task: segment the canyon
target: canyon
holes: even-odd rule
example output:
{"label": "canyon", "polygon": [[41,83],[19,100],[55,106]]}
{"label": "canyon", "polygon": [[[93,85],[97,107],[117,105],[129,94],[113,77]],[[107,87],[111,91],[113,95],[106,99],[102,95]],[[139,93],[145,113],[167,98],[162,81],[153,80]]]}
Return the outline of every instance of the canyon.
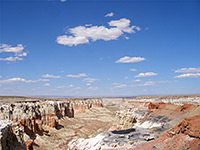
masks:
{"label": "canyon", "polygon": [[138,150],[187,149],[196,150],[200,149],[200,95],[186,95],[184,96],[157,96],[126,98],[45,98],[11,97],[0,97],[0,150],[33,150],[49,150],[53,149],[68,150],[106,150],[117,149],[124,150],[129,149]]}

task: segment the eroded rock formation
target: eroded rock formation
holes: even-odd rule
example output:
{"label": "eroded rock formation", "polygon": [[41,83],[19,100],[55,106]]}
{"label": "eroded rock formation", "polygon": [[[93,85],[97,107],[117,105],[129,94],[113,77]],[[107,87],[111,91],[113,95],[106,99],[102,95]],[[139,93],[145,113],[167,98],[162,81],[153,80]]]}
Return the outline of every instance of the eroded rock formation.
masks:
{"label": "eroded rock formation", "polygon": [[[97,99],[81,99],[83,100],[73,99],[62,100],[56,99],[52,100],[42,99],[31,99],[21,102],[16,100],[15,103],[1,103],[0,108],[0,119],[5,120],[9,120],[5,126],[0,127],[1,131],[1,149],[12,149],[13,145],[17,148],[33,150],[33,146],[36,150],[45,149],[43,150],[64,149],[76,150],[113,149],[137,149],[141,150],[170,149],[187,149],[198,150],[200,147],[200,115],[200,105],[198,105],[200,101],[199,97],[152,97],[139,99],[130,98],[118,98],[115,102],[114,98],[107,102],[111,106],[102,108],[103,105],[101,100]],[[105,98],[104,101],[110,100],[109,98]],[[117,109],[116,118],[114,113]],[[116,108],[112,107],[114,104]]]}
{"label": "eroded rock formation", "polygon": [[171,103],[167,103],[161,102],[154,103],[146,101],[129,101],[129,105],[123,106],[122,110],[116,112],[116,116],[118,119],[117,123],[111,127],[111,131],[104,132],[91,139],[76,139],[72,140],[69,144],[70,149],[75,150],[93,150],[93,148],[98,149],[104,150],[109,149],[124,149],[147,150],[152,150],[159,149],[157,150],[172,149],[187,149],[188,146],[191,150],[196,150],[200,148],[200,106],[198,105],[189,104],[175,105]]}
{"label": "eroded rock formation", "polygon": [[[0,120],[9,120],[13,122],[1,130],[5,129],[10,131],[8,132],[9,136],[6,135],[8,134],[2,134],[2,138],[4,139],[13,137],[15,135],[11,136],[9,135],[14,132],[11,132],[11,127],[12,129],[15,123],[15,125],[18,133],[20,129],[20,131],[22,136],[21,139],[22,144],[23,142],[24,148],[26,144],[27,149],[32,149],[33,145],[33,141],[35,140],[37,134],[39,135],[48,134],[48,130],[45,130],[44,126],[58,129],[62,128],[62,125],[58,124],[61,119],[69,118],[73,118],[76,114],[85,112],[89,109],[93,107],[102,107],[102,103],[101,100],[97,99],[93,99],[91,100],[87,100],[65,101],[48,101],[28,102],[24,102],[8,104],[0,105]],[[2,146],[4,150],[5,145],[3,144]],[[13,141],[11,140],[6,140],[9,141]],[[2,139],[1,144],[3,140]]]}
{"label": "eroded rock formation", "polygon": [[26,148],[24,141],[21,139],[23,139],[23,135],[21,133],[20,129],[15,127],[17,126],[12,124],[14,123],[10,122],[12,121],[6,120],[0,120],[0,150],[25,150]]}
{"label": "eroded rock formation", "polygon": [[187,150],[185,149],[194,150],[199,150],[200,148],[200,115],[199,115],[191,117],[187,118],[186,118],[180,123],[176,126],[170,130],[165,134],[157,139],[153,141],[142,145],[137,148],[134,149],[136,150],[146,150],[165,149],[177,149]]}

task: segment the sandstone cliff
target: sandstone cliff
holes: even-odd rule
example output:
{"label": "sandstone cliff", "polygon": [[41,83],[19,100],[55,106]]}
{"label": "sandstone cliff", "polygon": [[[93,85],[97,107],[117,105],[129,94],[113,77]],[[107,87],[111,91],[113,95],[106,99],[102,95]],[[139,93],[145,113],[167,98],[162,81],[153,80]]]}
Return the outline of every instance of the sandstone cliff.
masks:
{"label": "sandstone cliff", "polygon": [[21,136],[23,136],[18,128],[17,129],[15,125],[13,125],[13,123],[11,121],[7,120],[0,120],[0,150],[25,150],[26,148],[25,143],[22,139],[23,137]]}
{"label": "sandstone cliff", "polygon": [[[22,142],[25,148],[25,144],[27,148],[28,149],[32,149],[32,141],[34,141],[37,135],[41,135],[45,134],[48,135],[48,131],[43,127],[49,127],[59,129],[63,127],[58,123],[62,119],[68,118],[72,118],[76,116],[76,114],[85,112],[89,109],[95,107],[101,107],[103,106],[101,100],[97,99],[92,99],[91,100],[87,100],[65,101],[49,101],[23,102],[8,104],[4,104],[0,105],[0,120],[9,120],[13,122],[14,123],[8,124],[7,122],[6,128],[2,128],[10,131],[5,133],[7,134],[2,134],[2,139],[6,139],[15,136],[15,132],[12,132],[14,125],[16,129],[21,132],[21,144]],[[5,149],[5,144],[4,140],[1,140],[1,145],[2,149]],[[13,136],[10,136],[11,132]],[[17,142],[19,139],[16,138]],[[6,140],[9,141],[13,141],[11,140]],[[7,145],[11,145],[13,144],[9,144]]]}
{"label": "sandstone cliff", "polygon": [[[185,149],[188,147],[193,150],[198,150],[200,145],[199,135],[200,127],[199,117],[200,111],[200,106],[198,105],[188,104],[176,105],[169,103],[160,102],[154,103],[146,101],[130,101],[128,105],[123,106],[120,111],[117,111],[116,116],[117,119],[116,124],[111,127],[111,131],[104,132],[100,134],[93,138],[87,139],[76,139],[72,140],[69,144],[70,149],[75,150],[87,150],[100,149],[104,150],[111,149],[119,149],[152,150],[164,150],[164,149],[168,150]],[[196,115],[196,117],[191,117]]]}

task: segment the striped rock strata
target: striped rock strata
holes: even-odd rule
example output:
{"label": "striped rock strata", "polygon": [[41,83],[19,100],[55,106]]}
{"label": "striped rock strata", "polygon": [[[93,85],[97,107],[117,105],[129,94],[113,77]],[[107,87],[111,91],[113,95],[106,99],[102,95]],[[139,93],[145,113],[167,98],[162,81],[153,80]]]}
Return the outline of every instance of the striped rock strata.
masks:
{"label": "striped rock strata", "polygon": [[[101,100],[97,99],[93,99],[89,100],[85,100],[67,101],[49,101],[29,102],[25,103],[25,102],[20,103],[4,104],[0,105],[0,121],[7,120],[13,122],[9,124],[4,123],[6,128],[5,129],[9,128],[9,130],[14,127],[13,131],[14,130],[19,130],[16,132],[22,132],[22,137],[21,135],[22,141],[20,142],[27,146],[27,149],[31,149],[32,143],[32,142],[36,137],[37,134],[41,135],[46,134],[47,136],[48,132],[48,131],[43,128],[46,127],[50,127],[58,129],[62,127],[63,126],[59,125],[59,120],[62,119],[69,118],[73,118],[76,114],[85,112],[89,109],[93,107],[102,107],[102,103]],[[0,146],[1,148],[3,144],[6,144],[1,142]],[[6,135],[2,134],[2,138],[6,137],[4,136]]]}

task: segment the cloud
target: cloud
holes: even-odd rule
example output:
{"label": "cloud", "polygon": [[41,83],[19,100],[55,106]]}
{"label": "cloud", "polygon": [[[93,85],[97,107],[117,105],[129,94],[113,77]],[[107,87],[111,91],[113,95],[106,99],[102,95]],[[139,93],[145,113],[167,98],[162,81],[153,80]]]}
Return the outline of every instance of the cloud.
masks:
{"label": "cloud", "polygon": [[137,26],[134,26],[134,25],[130,27],[130,23],[131,21],[129,19],[123,18],[119,20],[113,20],[108,23],[110,26],[113,26],[117,28],[118,29],[119,29],[124,32],[131,33],[135,33],[135,30],[132,29],[136,29],[138,31],[141,29]]}
{"label": "cloud", "polygon": [[24,46],[21,44],[19,44],[15,47],[10,46],[12,45],[2,44],[0,46],[0,53],[6,52],[7,53],[15,53],[14,56],[12,56],[4,58],[0,58],[0,61],[10,61],[23,60],[22,56],[23,57],[27,56],[27,53],[22,50],[24,50]]}
{"label": "cloud", "polygon": [[80,73],[76,75],[74,75],[70,74],[65,77],[74,78],[87,77],[87,74],[84,73]]}
{"label": "cloud", "polygon": [[73,28],[69,28],[68,31],[69,34],[67,35],[62,35],[57,37],[56,42],[59,44],[70,46],[76,46],[80,44],[84,44],[92,42],[94,42],[97,40],[105,40],[103,41],[115,40],[125,33],[135,33],[135,32],[140,30],[141,29],[137,26],[130,26],[130,20],[125,18],[122,18],[118,20],[113,20],[109,22],[108,23],[110,27],[111,28],[108,28],[104,26],[78,26]]}
{"label": "cloud", "polygon": [[126,77],[125,75],[124,79],[128,79],[127,75]]}
{"label": "cloud", "polygon": [[152,72],[148,72],[144,73],[141,73],[134,77],[144,77],[157,76],[159,74]]}
{"label": "cloud", "polygon": [[19,53],[21,53],[24,49],[23,45],[21,44],[19,44],[15,47],[10,46],[12,45],[2,44],[0,46],[0,53],[5,52]]}
{"label": "cloud", "polygon": [[81,88],[80,87],[76,87],[76,88],[73,89],[75,90],[80,90]]}
{"label": "cloud", "polygon": [[139,79],[135,79],[137,80],[132,80],[132,82],[140,82],[142,80]]}
{"label": "cloud", "polygon": [[91,26],[93,25],[91,24],[85,24],[86,27]]}
{"label": "cloud", "polygon": [[81,44],[89,43],[89,40],[85,37],[76,37],[64,35],[57,37],[57,43],[60,44],[64,45],[73,46],[73,45],[76,46],[80,44]]}
{"label": "cloud", "polygon": [[68,0],[59,0],[62,2],[66,2]]}
{"label": "cloud", "polygon": [[19,54],[18,53],[14,55],[18,57],[27,56],[27,53],[25,52],[23,52]]}
{"label": "cloud", "polygon": [[50,86],[50,84],[48,83],[44,84],[42,85],[44,86]]}
{"label": "cloud", "polygon": [[128,71],[137,71],[137,69],[131,69]]}
{"label": "cloud", "polygon": [[121,58],[118,60],[114,62],[117,63],[133,63],[140,62],[146,60],[145,58],[139,57],[132,57],[126,56]]}
{"label": "cloud", "polygon": [[1,79],[3,77],[1,76],[0,76]]}
{"label": "cloud", "polygon": [[114,13],[112,12],[107,14],[106,13],[105,17],[110,17],[114,16]]}
{"label": "cloud", "polygon": [[175,78],[200,78],[200,73],[185,73],[187,74],[183,74],[175,76]]}
{"label": "cloud", "polygon": [[200,68],[183,68],[175,70],[176,73],[200,73]]}
{"label": "cloud", "polygon": [[114,86],[115,84],[114,88],[123,88],[127,87],[127,85],[118,83],[113,83]]}
{"label": "cloud", "polygon": [[56,76],[48,74],[44,74],[46,75],[42,75],[42,77],[47,78],[61,78],[61,76]]}
{"label": "cloud", "polygon": [[0,80],[0,84],[11,84],[26,83],[34,83],[42,81],[45,82],[50,80],[44,79],[32,80],[28,80],[21,78],[9,78],[11,79],[4,80]]}
{"label": "cloud", "polygon": [[83,80],[84,82],[93,83],[93,82],[98,80],[99,79],[91,78],[84,78]]}
{"label": "cloud", "polygon": [[23,60],[22,58],[16,57],[8,57],[6,58],[0,58],[1,61],[10,61]]}
{"label": "cloud", "polygon": [[87,83],[86,86],[90,86],[91,84],[92,83]]}
{"label": "cloud", "polygon": [[98,87],[88,87],[88,90],[98,90],[100,88]]}
{"label": "cloud", "polygon": [[37,80],[26,80],[26,83],[31,83],[42,82],[40,81],[44,82],[51,81],[48,79],[39,79]]}
{"label": "cloud", "polygon": [[71,88],[75,86],[73,85],[70,85],[66,87]]}
{"label": "cloud", "polygon": [[132,85],[136,87],[145,86],[151,86],[155,85],[155,82],[151,81],[148,81],[142,84],[134,85]]}
{"label": "cloud", "polygon": [[138,26],[135,26],[135,28],[138,32],[139,31],[142,29]]}

